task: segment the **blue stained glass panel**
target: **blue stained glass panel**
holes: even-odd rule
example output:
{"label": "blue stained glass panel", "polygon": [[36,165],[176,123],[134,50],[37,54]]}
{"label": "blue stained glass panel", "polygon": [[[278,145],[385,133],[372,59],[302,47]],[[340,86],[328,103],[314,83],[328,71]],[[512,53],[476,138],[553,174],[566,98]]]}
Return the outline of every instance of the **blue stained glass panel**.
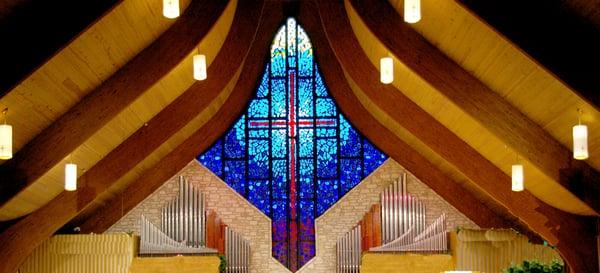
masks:
{"label": "blue stained glass panel", "polygon": [[337,113],[335,104],[334,104],[332,99],[317,98],[316,101],[316,111],[317,117],[331,117],[336,115]]}
{"label": "blue stained glass panel", "polygon": [[272,142],[272,154],[273,158],[286,158],[287,154],[288,154],[287,149],[287,134],[286,130],[272,130],[272,134],[271,138]]}
{"label": "blue stained glass panel", "polygon": [[253,100],[250,104],[248,114],[249,117],[254,118],[267,118],[269,113],[268,112],[269,109],[268,104],[268,100],[266,99],[256,99],[258,100]]}
{"label": "blue stained glass panel", "polygon": [[259,209],[272,219],[272,255],[293,272],[310,260],[315,254],[315,219],[385,161],[387,157],[360,134],[340,113],[323,80],[314,59],[312,46],[307,34],[291,17],[278,31],[271,46],[270,57],[255,94],[244,113],[220,139],[202,154],[198,156],[198,160]]}
{"label": "blue stained glass panel", "polygon": [[216,176],[223,176],[222,157],[222,142],[223,141],[219,140],[203,154],[198,157],[198,160],[206,167],[213,172]]}
{"label": "blue stained glass panel", "polygon": [[362,179],[362,160],[358,159],[341,159],[341,181],[345,181],[342,185],[342,192],[347,192],[359,183]]}
{"label": "blue stained glass panel", "polygon": [[320,74],[316,68],[315,69],[317,72],[315,78],[315,91],[317,96],[322,97],[327,97],[329,96],[327,91],[325,87],[323,79],[322,79]]}
{"label": "blue stained glass panel", "polygon": [[318,180],[318,190],[319,194],[317,196],[317,215],[321,215],[324,212],[339,199],[338,192],[338,185],[336,180]]}
{"label": "blue stained glass panel", "polygon": [[245,170],[245,165],[246,161],[238,160],[228,160],[224,162],[224,181],[237,192],[242,195],[245,195],[246,191]]}
{"label": "blue stained glass panel", "polygon": [[251,139],[248,141],[249,153],[249,163],[248,170],[249,178],[269,178],[269,165],[268,140],[259,140]]}
{"label": "blue stained glass panel", "polygon": [[313,117],[313,107],[314,99],[313,101],[312,78],[301,78],[297,81],[299,82],[298,105],[298,113],[299,117]]}
{"label": "blue stained glass panel", "polygon": [[286,160],[273,160],[273,170],[272,168],[273,176],[273,186],[272,193],[274,199],[283,199],[287,198],[288,181],[287,176],[288,173],[287,162]]}
{"label": "blue stained glass panel", "polygon": [[388,157],[380,151],[369,142],[365,139],[363,143],[364,155],[364,166],[365,164],[364,176],[366,176],[372,172],[380,166]]}
{"label": "blue stained glass panel", "polygon": [[361,146],[362,148],[361,138],[357,131],[346,121],[347,120],[340,115],[340,139],[341,157],[356,157],[360,156]]}
{"label": "blue stained glass panel", "polygon": [[270,184],[268,180],[250,180],[248,187],[248,200],[265,214],[270,216],[270,209],[271,207],[269,195],[269,184]]}
{"label": "blue stained glass panel", "polygon": [[[269,75],[268,73],[264,73],[256,95],[257,98],[263,98],[267,96],[269,92],[269,85],[268,87],[269,81]],[[266,69],[267,71],[269,70],[269,66],[268,64]]]}
{"label": "blue stained glass panel", "polygon": [[272,93],[271,100],[271,113],[272,117],[286,117],[287,113],[286,109],[287,103],[287,98],[286,79],[272,79],[271,95]]}
{"label": "blue stained glass panel", "polygon": [[301,157],[312,157],[313,155],[314,142],[313,129],[300,129],[299,132],[299,146],[300,144],[299,155]]}
{"label": "blue stained glass panel", "polygon": [[225,155],[229,158],[241,158],[245,156],[245,144],[246,146],[245,137],[245,118],[241,118],[229,132],[226,136],[224,143]]}
{"label": "blue stained glass panel", "polygon": [[331,139],[317,139],[317,145],[316,143],[317,153],[317,174],[319,178],[333,178],[337,177],[337,144],[335,139]]}
{"label": "blue stained glass panel", "polygon": [[313,195],[314,187],[314,166],[313,159],[300,159],[299,184],[299,198],[313,198],[314,194]]}
{"label": "blue stained glass panel", "polygon": [[298,47],[299,57],[298,66],[299,76],[312,76],[313,60],[313,50],[309,40],[308,36],[304,30],[298,29],[298,43],[299,41]]}

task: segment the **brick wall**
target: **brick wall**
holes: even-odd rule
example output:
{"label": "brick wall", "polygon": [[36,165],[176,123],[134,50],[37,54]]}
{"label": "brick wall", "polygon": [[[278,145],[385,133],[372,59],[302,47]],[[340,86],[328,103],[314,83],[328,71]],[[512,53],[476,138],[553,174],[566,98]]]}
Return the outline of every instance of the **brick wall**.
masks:
{"label": "brick wall", "polygon": [[[132,231],[138,234],[140,214],[144,213],[153,223],[159,223],[159,212],[164,202],[173,199],[177,194],[177,176],[182,175],[206,194],[207,200],[207,207],[216,211],[223,221],[250,241],[252,252],[252,272],[290,272],[271,257],[271,220],[249,203],[208,170],[194,159],[178,174],[167,182],[110,228],[107,232],[120,232]],[[383,188],[396,179],[406,170],[391,159],[387,161],[316,220],[316,257],[298,271],[302,273],[313,272],[335,272],[335,243],[337,239],[352,228],[370,208],[374,204],[379,202],[379,195]],[[407,177],[407,184],[408,192],[420,198],[427,205],[427,223],[429,224],[443,212],[447,213],[447,226],[450,231],[458,226],[468,228],[478,228],[475,224],[451,206],[434,192],[409,173]]]}

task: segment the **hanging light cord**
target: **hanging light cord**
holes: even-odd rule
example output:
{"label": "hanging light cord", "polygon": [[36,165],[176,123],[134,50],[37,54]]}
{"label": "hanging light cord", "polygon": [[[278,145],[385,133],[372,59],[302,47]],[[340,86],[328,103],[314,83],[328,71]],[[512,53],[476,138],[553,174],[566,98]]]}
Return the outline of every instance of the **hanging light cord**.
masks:
{"label": "hanging light cord", "polygon": [[581,125],[581,117],[583,113],[583,110],[579,108],[577,109],[578,115],[578,125]]}
{"label": "hanging light cord", "polygon": [[7,116],[8,108],[5,108],[2,112],[2,113],[4,117],[4,123],[6,126],[7,120]]}

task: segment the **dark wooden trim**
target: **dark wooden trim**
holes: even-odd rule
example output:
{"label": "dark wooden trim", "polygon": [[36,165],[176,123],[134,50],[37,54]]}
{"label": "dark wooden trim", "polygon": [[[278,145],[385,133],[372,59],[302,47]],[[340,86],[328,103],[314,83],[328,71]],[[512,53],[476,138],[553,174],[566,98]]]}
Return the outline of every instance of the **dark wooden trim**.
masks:
{"label": "dark wooden trim", "polygon": [[94,0],[88,1],[68,0],[60,1],[22,1],[10,6],[0,18],[0,36],[3,40],[0,44],[0,52],[2,63],[0,67],[0,99],[9,92],[17,85],[87,29],[118,5],[123,0]]}
{"label": "dark wooden trim", "polygon": [[[343,1],[319,1],[319,10],[325,31],[335,54],[346,72],[375,104],[379,108],[385,112],[396,122],[401,125],[473,182],[491,199],[504,208],[512,216],[517,218],[547,241],[557,247],[570,267],[577,272],[598,272],[597,262],[589,262],[597,259],[597,250],[593,242],[594,234],[591,228],[591,218],[565,213],[542,202],[527,191],[516,193],[510,191],[510,177],[507,175],[406,97],[398,90],[392,86],[379,83],[379,74],[362,50],[349,22]],[[449,200],[444,196],[453,206],[457,202],[462,202],[462,196]],[[414,36],[405,36],[405,40],[413,40]],[[412,171],[412,167],[404,166]],[[393,148],[399,145],[395,142]],[[425,62],[427,58],[420,61]]]}
{"label": "dark wooden trim", "polygon": [[[419,75],[433,87],[476,120],[483,126],[533,164],[542,172],[559,183],[597,212],[600,212],[600,184],[592,178],[600,176],[598,172],[585,163],[572,159],[571,151],[556,140],[540,126],[530,119],[492,90],[433,46],[407,24],[403,22],[400,16],[386,0],[352,0],[351,3],[367,26],[391,53],[410,69]],[[571,178],[573,173],[590,174],[577,180]],[[560,175],[565,172],[571,175]]]}
{"label": "dark wooden trim", "polygon": [[[242,62],[252,43],[255,36],[263,6],[263,1],[242,0],[238,3],[237,14],[225,43],[213,63],[209,68],[210,77],[206,80],[195,84],[151,120],[148,125],[140,129],[79,178],[85,186],[74,192],[63,192],[47,204],[16,223],[0,234],[0,242],[3,246],[0,252],[9,262],[5,268],[0,269],[0,273],[14,273],[21,262],[40,244],[60,228],[74,218],[121,177],[146,157],[197,115],[210,106],[210,102],[219,94],[232,79]],[[131,190],[134,193],[143,192],[143,188]],[[194,156],[185,159],[189,162]],[[230,54],[238,51],[240,55]]]}
{"label": "dark wooden trim", "polygon": [[[599,14],[600,6],[597,1],[579,1],[583,10],[575,10],[564,1],[532,0],[525,1],[513,0],[488,0],[484,1],[468,0],[457,0],[457,1],[505,36],[532,58],[542,65],[568,85],[584,99],[600,111],[600,78],[595,69],[588,69],[592,67],[596,67],[600,61],[600,27],[597,23],[599,16],[594,17],[593,13]],[[585,16],[588,11],[592,18]]]}
{"label": "dark wooden trim", "polygon": [[[270,5],[263,13],[261,25],[243,66],[240,77],[232,93],[220,109],[210,120],[191,136],[124,190],[127,197],[122,203],[112,200],[93,214],[80,225],[82,232],[93,232],[100,233],[105,231],[122,217],[122,212],[125,213],[131,210],[198,155],[206,149],[223,134],[243,111],[245,106],[250,99],[264,69],[264,64],[269,55],[268,49],[273,37],[283,18],[279,4],[275,1],[267,1]],[[227,54],[234,55],[229,53],[237,51],[228,51]]]}
{"label": "dark wooden trim", "polygon": [[7,183],[0,183],[0,205],[2,205],[34,182],[84,142],[176,66],[191,52],[206,35],[222,13],[226,6],[228,1],[216,0],[193,0],[182,16],[160,37],[62,116],[16,153],[13,159],[0,166],[0,177],[6,178]]}

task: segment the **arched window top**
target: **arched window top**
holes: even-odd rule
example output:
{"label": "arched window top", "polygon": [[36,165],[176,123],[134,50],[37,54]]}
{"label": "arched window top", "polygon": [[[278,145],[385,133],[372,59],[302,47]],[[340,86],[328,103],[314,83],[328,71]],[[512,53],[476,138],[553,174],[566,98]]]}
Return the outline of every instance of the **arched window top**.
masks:
{"label": "arched window top", "polygon": [[290,17],[276,34],[270,49],[270,57],[259,85],[245,112],[225,134],[210,148],[197,158],[200,162],[272,219],[273,256],[294,272],[311,259],[315,253],[315,238],[314,221],[345,194],[385,161],[387,157],[357,131],[339,110],[329,93],[314,61],[312,45],[306,32]]}

